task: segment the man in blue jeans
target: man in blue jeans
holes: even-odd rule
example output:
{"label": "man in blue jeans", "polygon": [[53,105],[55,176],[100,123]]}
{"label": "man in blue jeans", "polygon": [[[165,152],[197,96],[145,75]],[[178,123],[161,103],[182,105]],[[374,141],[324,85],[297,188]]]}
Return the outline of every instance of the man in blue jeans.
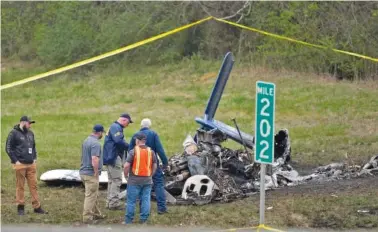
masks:
{"label": "man in blue jeans", "polygon": [[[138,133],[143,132],[147,137],[146,145],[152,149],[160,158],[163,164],[163,169],[166,169],[168,165],[168,160],[167,158],[161,142],[158,135],[155,131],[151,130],[151,119],[146,118],[141,121],[141,128]],[[153,188],[156,195],[158,214],[162,214],[167,213],[166,200],[164,184],[164,175],[162,170],[159,166],[159,160],[157,160],[157,169],[155,173],[152,178],[153,180]],[[133,149],[135,145],[135,134],[130,142],[129,146],[129,150]]]}
{"label": "man in blue jeans", "polygon": [[127,198],[125,220],[125,224],[131,224],[134,218],[136,203],[137,199],[140,198],[140,222],[145,224],[150,214],[150,206],[152,181],[152,177],[156,170],[157,166],[156,157],[152,149],[147,146],[146,145],[147,136],[143,133],[139,133],[135,135],[136,145],[133,150],[129,150],[124,167],[124,173],[126,178],[128,176],[127,194]]}

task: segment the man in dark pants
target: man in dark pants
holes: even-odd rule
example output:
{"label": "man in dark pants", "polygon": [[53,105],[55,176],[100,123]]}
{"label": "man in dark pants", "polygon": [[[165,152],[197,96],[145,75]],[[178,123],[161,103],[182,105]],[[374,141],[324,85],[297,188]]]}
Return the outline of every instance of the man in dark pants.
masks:
{"label": "man in dark pants", "polygon": [[32,204],[35,213],[44,214],[48,213],[42,209],[37,191],[36,162],[37,158],[37,154],[34,136],[34,133],[30,130],[31,124],[36,122],[26,116],[22,116],[18,125],[15,125],[13,130],[9,134],[7,138],[6,145],[6,151],[11,160],[14,169],[16,174],[16,198],[18,215],[25,215],[24,203],[25,205],[24,192],[25,178],[28,184],[31,195],[32,200]]}
{"label": "man in dark pants", "polygon": [[124,155],[128,150],[128,145],[124,139],[123,129],[129,125],[132,121],[130,115],[124,112],[110,127],[107,133],[106,133],[103,151],[103,164],[106,165],[108,176],[107,208],[111,210],[124,210],[119,195],[122,182],[122,178],[123,162]]}
{"label": "man in dark pants", "polygon": [[[144,133],[147,136],[146,145],[152,149],[154,153],[158,155],[161,160],[163,164],[164,171],[168,165],[168,160],[158,135],[155,131],[151,130],[151,120],[147,118],[141,121],[141,130],[137,134],[140,132]],[[164,183],[164,175],[162,170],[159,166],[159,161],[157,158],[157,169],[155,173],[152,178],[153,182],[153,189],[156,195],[157,204],[158,210],[158,214],[163,214],[168,212],[167,210]],[[131,139],[129,147],[129,151],[133,149],[135,145],[135,134]]]}

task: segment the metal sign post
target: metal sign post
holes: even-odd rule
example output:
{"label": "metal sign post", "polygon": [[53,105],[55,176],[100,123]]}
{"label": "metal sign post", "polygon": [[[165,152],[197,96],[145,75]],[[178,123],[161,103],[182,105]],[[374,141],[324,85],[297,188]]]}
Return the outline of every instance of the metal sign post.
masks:
{"label": "metal sign post", "polygon": [[256,81],[256,102],[255,113],[256,117],[255,122],[255,162],[259,163],[261,164],[260,175],[260,225],[264,225],[265,203],[265,184],[266,164],[272,164],[274,159],[274,128],[275,106],[275,84],[261,81]]}

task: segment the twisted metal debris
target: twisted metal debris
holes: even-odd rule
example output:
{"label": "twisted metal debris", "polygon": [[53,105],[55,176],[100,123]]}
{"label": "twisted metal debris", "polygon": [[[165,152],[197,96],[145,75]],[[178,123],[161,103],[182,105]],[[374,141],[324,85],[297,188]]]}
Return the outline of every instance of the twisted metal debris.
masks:
{"label": "twisted metal debris", "polygon": [[[217,129],[207,131],[202,129],[198,129],[195,137],[188,136],[183,143],[184,150],[182,154],[176,155],[169,159],[169,166],[168,170],[165,174],[166,178],[166,183],[165,188],[167,192],[169,202],[175,204],[192,204],[201,205],[213,202],[228,202],[255,194],[259,191],[259,179],[260,165],[249,159],[253,155],[244,151],[246,150],[234,150],[227,148],[221,146],[221,143],[227,140],[227,135]],[[349,165],[346,163],[334,163],[324,166],[318,167],[311,175],[301,176],[289,163],[291,156],[291,149],[288,129],[283,129],[278,132],[275,137],[275,161],[266,175],[265,185],[267,190],[287,186],[294,186],[305,183],[336,180],[353,178],[365,175],[371,175],[378,174],[378,155],[374,157],[366,164],[362,167],[357,165]]]}
{"label": "twisted metal debris", "polygon": [[[221,143],[227,140],[227,136],[219,130],[215,129],[208,131],[202,129],[198,129],[194,140],[191,136],[187,137],[183,144],[185,150],[182,154],[173,156],[169,160],[169,171],[165,173],[166,177],[166,190],[170,194],[177,200],[175,204],[206,204],[215,201],[227,202],[253,194],[258,191],[258,185],[256,186],[258,179],[260,166],[249,159],[253,155],[243,150],[232,150],[221,146]],[[285,166],[290,159],[290,142],[287,129],[280,131],[276,136],[276,158],[281,162],[278,166]],[[194,179],[199,174],[202,178]],[[186,184],[189,188],[183,188]],[[199,191],[194,190],[199,188]]]}

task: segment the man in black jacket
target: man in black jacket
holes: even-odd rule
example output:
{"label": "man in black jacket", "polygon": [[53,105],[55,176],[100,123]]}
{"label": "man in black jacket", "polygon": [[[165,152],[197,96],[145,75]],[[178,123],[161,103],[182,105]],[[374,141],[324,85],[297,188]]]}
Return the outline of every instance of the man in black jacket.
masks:
{"label": "man in black jacket", "polygon": [[25,178],[28,184],[32,199],[32,204],[35,213],[46,214],[47,212],[42,209],[38,196],[37,189],[36,164],[37,154],[33,132],[30,130],[31,124],[36,122],[26,116],[22,116],[19,124],[15,125],[13,129],[9,134],[7,138],[6,145],[6,151],[11,160],[11,162],[16,173],[16,194],[17,210],[19,215],[24,215],[25,213],[24,206],[25,202],[24,197],[24,192]]}

